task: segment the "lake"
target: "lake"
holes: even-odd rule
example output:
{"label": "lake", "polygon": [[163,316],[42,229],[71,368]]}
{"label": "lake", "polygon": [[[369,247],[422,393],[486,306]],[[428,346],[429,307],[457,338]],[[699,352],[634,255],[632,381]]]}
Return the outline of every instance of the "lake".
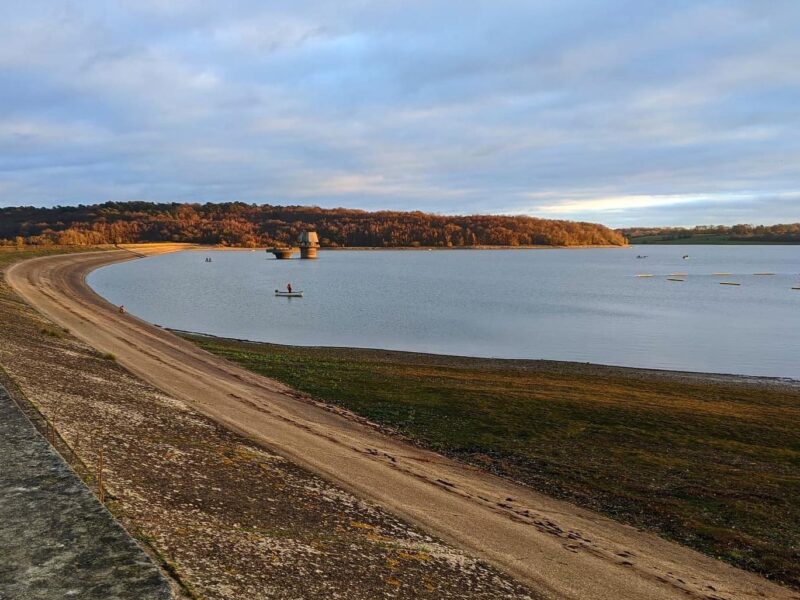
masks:
{"label": "lake", "polygon": [[[321,251],[319,260],[277,260],[263,251],[187,251],[111,265],[92,272],[87,282],[113,304],[124,304],[130,313],[162,326],[228,337],[284,344],[378,348],[470,356],[561,360],[663,369],[800,378],[800,291],[790,289],[800,285],[800,246],[671,246],[665,245],[610,249],[394,251]],[[303,298],[276,298],[273,291],[289,283],[305,294]],[[687,273],[682,282],[667,280],[672,273]],[[737,282],[740,286],[720,285],[720,281]]]}

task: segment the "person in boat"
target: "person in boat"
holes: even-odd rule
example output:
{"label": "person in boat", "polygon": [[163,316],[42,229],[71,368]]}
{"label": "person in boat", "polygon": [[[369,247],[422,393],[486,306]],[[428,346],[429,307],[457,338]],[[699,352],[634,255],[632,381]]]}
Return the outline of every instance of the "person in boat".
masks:
{"label": "person in boat", "polygon": [[292,293],[292,287],[291,283],[287,283],[287,291],[288,293]]}

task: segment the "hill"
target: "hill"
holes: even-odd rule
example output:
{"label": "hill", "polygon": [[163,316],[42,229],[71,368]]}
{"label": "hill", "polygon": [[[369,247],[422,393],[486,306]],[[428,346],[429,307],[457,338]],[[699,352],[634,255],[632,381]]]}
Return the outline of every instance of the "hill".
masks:
{"label": "hill", "polygon": [[744,224],[729,226],[699,226],[692,228],[637,228],[621,229],[616,231],[622,234],[633,244],[722,244],[771,243],[800,244],[800,223],[780,224],[768,226],[761,225],[755,226]]}
{"label": "hill", "polygon": [[327,209],[316,207],[256,205],[243,203],[195,204],[132,202],[109,202],[97,205],[64,206],[51,208],[15,207],[0,209],[0,244],[26,243],[43,245],[52,244],[77,245],[170,241],[248,247],[291,244],[302,229],[316,229],[324,247],[401,247],[414,246],[447,247],[549,245],[558,246],[605,245],[626,245],[623,234],[598,224],[539,219],[525,216],[445,216],[416,212],[370,212],[343,208]]}

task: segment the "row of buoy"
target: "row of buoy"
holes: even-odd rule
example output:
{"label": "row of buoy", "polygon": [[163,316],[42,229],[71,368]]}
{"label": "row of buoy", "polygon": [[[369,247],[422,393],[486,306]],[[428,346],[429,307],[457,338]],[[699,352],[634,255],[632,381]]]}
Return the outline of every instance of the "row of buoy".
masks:
{"label": "row of buoy", "polygon": [[[690,273],[682,272],[677,272],[673,273],[669,273],[667,277],[688,277]],[[636,274],[636,278],[649,278],[654,277],[657,275],[646,273],[641,274]],[[713,276],[730,276],[733,274],[731,273],[718,272],[710,274]],[[754,273],[753,276],[772,276],[777,275],[774,273]]]}
{"label": "row of buoy", "polygon": [[[670,273],[666,280],[674,282],[685,282],[689,274],[687,273]],[[718,285],[735,286],[741,286],[741,283],[733,281],[720,281]],[[763,272],[759,273],[754,273],[753,276],[774,276],[776,273],[768,272]],[[653,274],[637,274],[636,278],[652,278],[656,276]],[[712,273],[712,276],[724,276],[731,275],[731,273],[715,272],[717,273]],[[800,290],[800,285],[791,287],[792,290]]]}

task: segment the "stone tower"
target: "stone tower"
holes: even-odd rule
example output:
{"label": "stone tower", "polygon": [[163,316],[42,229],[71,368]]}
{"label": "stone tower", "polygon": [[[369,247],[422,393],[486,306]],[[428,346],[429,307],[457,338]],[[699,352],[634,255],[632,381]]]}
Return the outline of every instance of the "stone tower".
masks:
{"label": "stone tower", "polygon": [[316,232],[304,230],[298,238],[298,244],[300,247],[301,259],[313,259],[317,258],[317,252],[319,245],[318,237]]}

